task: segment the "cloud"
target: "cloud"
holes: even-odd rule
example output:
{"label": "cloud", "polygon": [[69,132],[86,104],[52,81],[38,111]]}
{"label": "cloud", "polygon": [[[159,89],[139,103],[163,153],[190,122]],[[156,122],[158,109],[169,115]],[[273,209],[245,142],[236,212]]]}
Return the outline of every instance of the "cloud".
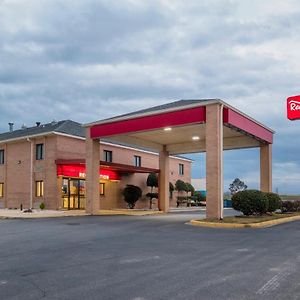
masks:
{"label": "cloud", "polygon": [[[286,121],[285,112],[285,98],[290,95],[299,94],[300,68],[300,4],[295,0],[280,1],[236,0],[185,1],[161,0],[146,1],[128,0],[117,1],[99,0],[27,0],[0,1],[0,131],[6,131],[8,121],[14,121],[19,126],[23,123],[30,125],[37,121],[47,122],[53,119],[72,119],[82,122],[88,122],[179,99],[190,98],[221,98],[276,130],[274,149],[274,167],[281,163],[300,165],[297,154],[300,144],[298,137],[300,123]],[[231,165],[227,167],[226,178],[243,176],[242,170],[247,170],[250,179],[257,166],[251,163],[256,157],[251,151],[227,155]],[[273,186],[282,184],[277,176]],[[295,181],[290,188],[297,192]]]}

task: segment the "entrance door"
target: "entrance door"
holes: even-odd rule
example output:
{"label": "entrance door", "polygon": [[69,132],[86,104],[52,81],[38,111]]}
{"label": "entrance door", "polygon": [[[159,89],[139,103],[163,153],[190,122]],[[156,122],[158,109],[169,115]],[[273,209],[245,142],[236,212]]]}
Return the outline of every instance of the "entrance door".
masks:
{"label": "entrance door", "polygon": [[69,178],[65,178],[63,179],[62,192],[63,204],[63,208],[71,210],[72,209],[84,209],[85,207],[85,180]]}

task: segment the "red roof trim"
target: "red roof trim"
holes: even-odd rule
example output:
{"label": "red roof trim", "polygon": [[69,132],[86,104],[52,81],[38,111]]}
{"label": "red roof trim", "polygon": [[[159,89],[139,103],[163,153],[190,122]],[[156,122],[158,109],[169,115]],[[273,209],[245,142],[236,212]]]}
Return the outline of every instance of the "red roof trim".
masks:
{"label": "red roof trim", "polygon": [[223,124],[227,124],[254,136],[259,139],[271,144],[273,143],[273,132],[270,131],[255,122],[233,110],[228,108],[224,108],[223,111]]}
{"label": "red roof trim", "polygon": [[92,126],[90,130],[90,134],[91,138],[98,138],[120,134],[127,134],[125,133],[144,131],[157,129],[172,126],[176,126],[188,124],[199,123],[204,123],[206,119],[206,113],[205,107],[195,107],[197,108],[186,109],[179,111],[175,111],[153,115],[141,117],[136,118],[127,120],[111,122],[112,123],[101,124]]}

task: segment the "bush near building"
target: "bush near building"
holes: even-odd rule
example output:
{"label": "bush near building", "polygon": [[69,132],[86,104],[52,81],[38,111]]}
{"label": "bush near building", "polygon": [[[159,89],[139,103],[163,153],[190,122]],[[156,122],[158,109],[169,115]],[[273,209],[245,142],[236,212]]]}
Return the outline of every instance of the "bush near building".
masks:
{"label": "bush near building", "polygon": [[135,204],[137,201],[142,195],[142,191],[140,187],[133,185],[128,185],[124,188],[123,193],[124,199],[127,203],[129,208],[132,209],[134,208]]}

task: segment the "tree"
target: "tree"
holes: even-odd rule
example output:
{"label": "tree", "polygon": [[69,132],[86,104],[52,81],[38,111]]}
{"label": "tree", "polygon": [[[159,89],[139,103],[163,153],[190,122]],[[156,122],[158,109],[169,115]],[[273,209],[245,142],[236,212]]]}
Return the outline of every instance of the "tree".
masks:
{"label": "tree", "polygon": [[191,192],[191,195],[192,197],[195,191],[194,187],[193,186],[193,185],[188,182],[185,183],[187,187],[187,192]]}
{"label": "tree", "polygon": [[231,193],[231,195],[233,195],[240,191],[243,191],[247,189],[247,185],[242,181],[238,178],[235,178],[237,179],[233,179],[235,180],[230,184],[229,189]]}
{"label": "tree", "polygon": [[175,189],[179,192],[186,192],[188,191],[187,186],[185,182],[179,179],[178,179],[175,184]]}
{"label": "tree", "polygon": [[153,193],[153,189],[154,187],[158,187],[158,178],[156,173],[150,173],[147,178],[147,182],[146,183],[148,187],[151,187],[151,192],[146,194],[150,201],[150,209],[152,209],[152,199],[158,197],[157,193]]}
{"label": "tree", "polygon": [[142,191],[140,187],[133,185],[126,185],[126,186],[123,191],[124,200],[128,203],[128,207],[131,209],[133,209],[137,201],[142,195]]}

